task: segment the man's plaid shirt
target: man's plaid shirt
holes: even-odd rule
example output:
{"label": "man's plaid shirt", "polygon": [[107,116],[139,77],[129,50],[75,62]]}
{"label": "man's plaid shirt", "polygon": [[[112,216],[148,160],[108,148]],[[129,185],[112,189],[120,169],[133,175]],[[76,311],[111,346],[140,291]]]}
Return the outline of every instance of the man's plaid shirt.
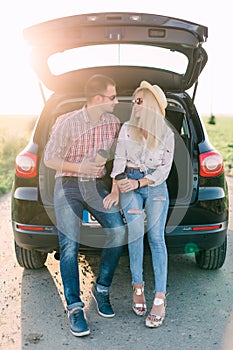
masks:
{"label": "man's plaid shirt", "polygon": [[[57,157],[65,161],[79,163],[86,158],[94,158],[100,148],[109,151],[115,142],[118,136],[120,128],[120,122],[118,118],[112,114],[107,113],[103,114],[98,122],[93,125],[90,120],[85,105],[83,108],[60,116],[57,120],[52,129],[50,137],[46,147],[44,159],[47,160]],[[56,177],[67,176],[83,176],[88,177],[87,175],[78,173],[56,171]],[[106,172],[105,168],[99,175],[100,178],[104,176]]]}

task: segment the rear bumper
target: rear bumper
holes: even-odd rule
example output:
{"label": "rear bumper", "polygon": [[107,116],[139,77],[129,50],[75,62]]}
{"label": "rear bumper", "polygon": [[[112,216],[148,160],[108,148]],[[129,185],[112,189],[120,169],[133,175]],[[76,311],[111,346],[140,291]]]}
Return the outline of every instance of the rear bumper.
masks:
{"label": "rear bumper", "polygon": [[169,253],[181,253],[179,254],[197,252],[201,250],[206,250],[214,248],[221,246],[224,242],[227,234],[227,222],[221,224],[221,228],[217,230],[205,231],[195,231],[195,233],[192,231],[184,234],[183,232],[176,232],[173,234],[166,234],[166,242]]}
{"label": "rear bumper", "polygon": [[[172,208],[169,209],[168,218],[165,235],[168,251],[172,253],[183,253],[214,248],[222,245],[226,237],[228,224],[228,203],[227,190],[225,191],[219,187],[214,188],[199,187],[199,199],[194,205],[182,206],[177,204]],[[59,247],[56,227],[54,225],[55,220],[52,206],[45,207],[38,199],[38,193],[36,189],[32,187],[27,188],[19,187],[12,194],[12,222],[15,240],[20,247],[27,249],[34,249],[46,252],[58,251]],[[85,249],[92,251],[104,245],[104,232],[100,226],[87,224],[82,226],[81,235],[81,242]],[[34,227],[41,227],[41,231],[26,229],[19,228],[20,223],[33,223]],[[93,247],[93,242],[95,242],[98,234],[98,247]],[[199,229],[204,226],[208,226],[209,228]],[[27,226],[27,224],[22,224],[22,226]]]}
{"label": "rear bumper", "polygon": [[[167,247],[169,253],[189,253],[214,248],[222,245],[227,234],[227,230],[228,222],[215,223],[212,227],[219,226],[219,228],[211,229],[209,225],[207,230],[201,229],[200,231],[200,225],[195,225],[187,227],[185,226],[177,226],[176,228],[168,227],[167,226],[165,235]],[[24,225],[22,229],[20,224],[13,222],[13,230],[16,243],[22,248],[31,250],[33,249],[45,252],[49,252],[58,251],[59,247],[56,227],[52,226],[40,226],[44,231],[36,231],[30,230],[31,226]],[[82,227],[81,234],[81,245],[80,249],[85,246],[85,251],[88,251],[88,246],[91,252],[92,251],[101,247],[104,245],[105,236],[102,228],[98,226],[89,226],[87,225]],[[98,235],[98,246],[93,246],[92,242],[96,242],[96,238]]]}
{"label": "rear bumper", "polygon": [[[31,229],[33,226],[31,225],[20,224],[12,221],[12,226],[15,240],[17,245],[25,249],[32,250],[36,250],[48,253],[59,250],[58,236],[56,227],[52,226],[40,226],[34,225],[35,230]],[[37,231],[38,227],[44,230]],[[21,228],[22,225],[25,228]]]}

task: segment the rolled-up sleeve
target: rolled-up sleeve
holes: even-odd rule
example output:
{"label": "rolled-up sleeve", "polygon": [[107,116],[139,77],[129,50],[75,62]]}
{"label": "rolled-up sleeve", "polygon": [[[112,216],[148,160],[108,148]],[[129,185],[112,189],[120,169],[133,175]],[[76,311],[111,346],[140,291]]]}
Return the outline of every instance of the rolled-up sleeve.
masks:
{"label": "rolled-up sleeve", "polygon": [[114,162],[112,171],[110,176],[114,179],[116,175],[125,171],[126,164],[127,158],[126,147],[127,137],[126,124],[124,124],[121,128],[117,141],[116,147],[115,154]]}
{"label": "rolled-up sleeve", "polygon": [[55,158],[59,158],[64,159],[68,149],[70,142],[70,135],[69,131],[70,129],[69,120],[62,120],[62,118],[58,118],[56,122],[52,128],[50,136],[47,144],[45,150],[44,158],[45,160],[49,160]]}
{"label": "rolled-up sleeve", "polygon": [[174,133],[169,129],[165,136],[163,146],[164,144],[164,150],[163,152],[161,164],[158,166],[154,172],[145,176],[149,180],[153,181],[153,184],[149,186],[157,186],[164,182],[168,177],[172,166],[174,155]]}

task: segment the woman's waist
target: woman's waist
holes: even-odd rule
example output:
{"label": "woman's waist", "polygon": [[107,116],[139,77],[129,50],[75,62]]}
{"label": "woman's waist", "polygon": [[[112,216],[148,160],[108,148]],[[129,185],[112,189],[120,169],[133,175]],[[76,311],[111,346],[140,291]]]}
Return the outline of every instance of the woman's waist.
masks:
{"label": "woman's waist", "polygon": [[136,174],[134,173],[142,174],[144,176],[148,174],[154,173],[155,169],[143,167],[130,166],[126,166],[125,172],[128,174]]}

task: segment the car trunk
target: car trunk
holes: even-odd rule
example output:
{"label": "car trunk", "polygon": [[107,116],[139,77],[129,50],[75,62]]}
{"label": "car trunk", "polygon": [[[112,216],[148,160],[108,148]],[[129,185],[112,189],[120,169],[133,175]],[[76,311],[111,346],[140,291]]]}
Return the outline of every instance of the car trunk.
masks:
{"label": "car trunk", "polygon": [[[193,170],[193,162],[196,161],[194,157],[194,146],[193,137],[190,132],[189,118],[181,104],[174,99],[168,99],[168,106],[166,112],[166,119],[173,130],[175,135],[175,149],[174,160],[170,174],[167,181],[170,197],[170,206],[177,205],[186,205],[191,202],[194,202],[196,197],[195,184]],[[40,155],[41,159],[40,164],[40,197],[49,213],[52,212],[53,202],[54,177],[55,173],[52,169],[46,168],[43,163],[43,152],[50,130],[56,119],[60,115],[82,107],[85,101],[72,95],[66,98],[62,97],[57,104],[57,97],[51,98],[56,101],[56,107],[52,101],[48,103],[40,118],[34,137],[34,141],[39,145]],[[131,97],[123,97],[119,96],[119,103],[116,107],[114,113],[123,123],[129,119],[132,106],[131,103]],[[111,160],[108,164],[108,174],[111,172]]]}
{"label": "car trunk", "polygon": [[[24,29],[24,36],[31,49],[31,61],[41,85],[54,92],[54,96],[47,101],[35,134],[35,141],[39,146],[41,157],[51,128],[57,116],[75,109],[80,108],[83,103],[84,86],[89,77],[95,74],[103,74],[115,79],[119,103],[116,108],[115,113],[120,119],[122,123],[129,119],[130,114],[132,93],[142,80],[159,85],[167,95],[171,94],[166,116],[175,132],[175,152],[173,165],[167,182],[170,195],[170,206],[176,204],[183,206],[195,202],[198,177],[193,171],[198,172],[198,166],[193,164],[197,159],[195,131],[190,129],[191,120],[187,111],[192,109],[191,104],[188,109],[182,104],[183,98],[178,96],[197,84],[198,78],[208,59],[207,54],[202,46],[206,42],[208,35],[208,28],[202,25],[181,19],[153,14],[121,12],[117,13],[91,13],[55,19]],[[41,161],[40,180],[40,191],[43,201],[50,207],[52,202],[54,179],[54,172],[45,168]],[[81,51],[92,47],[102,49],[96,54],[87,53],[82,67]],[[81,64],[70,68],[66,54],[78,50],[78,56],[73,55],[74,61]],[[108,61],[105,49],[118,47],[114,55],[114,63]],[[59,67],[62,62],[66,68],[62,71],[54,69],[52,63],[57,56]],[[130,50],[125,61],[123,48],[127,49],[129,44],[131,48],[137,47],[136,56]],[[180,66],[175,54],[183,56],[185,63]],[[161,56],[155,53],[154,49],[161,49],[167,56]],[[133,60],[134,56],[142,58],[142,62]],[[94,60],[94,66],[88,61],[91,56]],[[145,47],[152,50],[144,52]],[[65,57],[64,61],[60,61],[60,57]],[[172,66],[165,66],[169,61]],[[193,104],[196,89],[194,88]],[[158,56],[159,62],[155,61]],[[147,61],[148,56],[151,60]]]}

